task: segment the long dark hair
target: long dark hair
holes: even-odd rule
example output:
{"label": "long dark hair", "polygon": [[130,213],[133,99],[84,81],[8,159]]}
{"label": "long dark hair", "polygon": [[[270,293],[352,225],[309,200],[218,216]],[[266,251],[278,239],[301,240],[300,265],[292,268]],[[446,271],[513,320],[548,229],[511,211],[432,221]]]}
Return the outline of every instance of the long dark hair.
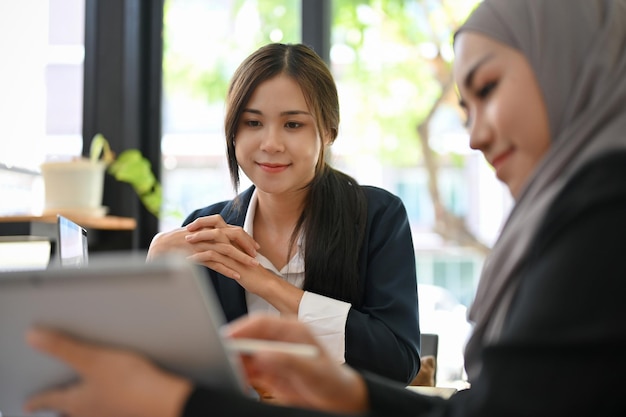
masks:
{"label": "long dark hair", "polygon": [[[292,234],[289,251],[290,257],[299,231],[305,230],[305,277],[303,289],[349,302],[357,307],[362,303],[362,288],[359,280],[358,257],[363,243],[367,210],[366,198],[361,188],[353,178],[329,166],[326,160],[325,147],[322,145],[314,177],[310,184],[303,211]],[[235,191],[239,186],[239,166],[236,159],[234,140],[241,115],[252,94],[259,84],[283,73],[295,80],[301,88],[307,103],[315,119],[320,136],[330,137],[330,144],[337,138],[340,117],[338,95],[333,77],[324,61],[308,46],[300,44],[284,44],[274,43],[262,47],[245,59],[235,72],[230,84],[226,101],[225,134],[230,175]]]}

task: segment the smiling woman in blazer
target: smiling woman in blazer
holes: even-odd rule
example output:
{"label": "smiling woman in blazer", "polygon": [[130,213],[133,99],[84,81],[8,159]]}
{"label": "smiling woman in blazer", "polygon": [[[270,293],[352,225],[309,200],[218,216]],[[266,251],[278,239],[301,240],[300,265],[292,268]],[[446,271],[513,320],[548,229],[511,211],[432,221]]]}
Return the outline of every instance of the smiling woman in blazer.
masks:
{"label": "smiling woman in blazer", "polygon": [[184,251],[192,261],[205,265],[229,321],[250,313],[296,316],[309,326],[337,362],[379,374],[406,384],[414,378],[420,367],[419,349],[420,339],[415,258],[410,227],[404,205],[399,198],[380,188],[359,185],[355,179],[331,167],[327,161],[330,147],[337,137],[340,117],[337,89],[333,77],[323,60],[309,47],[299,44],[269,44],[257,50],[242,62],[232,78],[226,102],[225,131],[227,154],[233,186],[238,190],[241,171],[254,183],[235,198],[199,209],[190,214],[181,228],[155,236],[149,250],[149,259],[174,250]]}

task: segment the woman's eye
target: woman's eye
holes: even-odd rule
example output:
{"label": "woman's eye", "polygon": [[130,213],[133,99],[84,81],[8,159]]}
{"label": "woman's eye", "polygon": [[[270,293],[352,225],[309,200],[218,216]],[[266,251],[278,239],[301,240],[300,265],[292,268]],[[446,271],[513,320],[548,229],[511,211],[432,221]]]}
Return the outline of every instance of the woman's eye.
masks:
{"label": "woman's eye", "polygon": [[476,96],[482,99],[486,98],[495,88],[497,86],[497,82],[490,82],[486,84],[481,88],[477,90]]}
{"label": "woman's eye", "polygon": [[250,127],[257,127],[261,125],[262,124],[258,121],[254,120],[249,120],[245,122],[245,126],[246,125]]}
{"label": "woman's eye", "polygon": [[291,129],[296,129],[300,127],[301,125],[300,123],[296,122],[288,122],[284,125],[288,128]]}

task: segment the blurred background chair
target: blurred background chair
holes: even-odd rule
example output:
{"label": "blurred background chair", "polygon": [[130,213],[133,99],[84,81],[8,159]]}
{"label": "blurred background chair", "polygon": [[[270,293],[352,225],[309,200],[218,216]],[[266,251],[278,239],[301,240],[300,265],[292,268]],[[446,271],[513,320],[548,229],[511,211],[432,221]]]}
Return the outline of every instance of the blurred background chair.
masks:
{"label": "blurred background chair", "polygon": [[420,370],[416,376],[409,385],[412,386],[436,386],[436,380],[437,358],[439,338],[437,334],[431,333],[421,333],[421,365]]}

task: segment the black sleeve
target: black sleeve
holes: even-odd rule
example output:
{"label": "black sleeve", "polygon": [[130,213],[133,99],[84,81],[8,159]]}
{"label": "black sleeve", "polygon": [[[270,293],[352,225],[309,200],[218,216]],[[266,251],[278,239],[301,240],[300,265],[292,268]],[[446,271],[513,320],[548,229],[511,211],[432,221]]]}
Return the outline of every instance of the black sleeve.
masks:
{"label": "black sleeve", "polygon": [[371,410],[369,416],[374,417],[384,417],[388,416],[399,417],[409,417],[422,415],[442,407],[446,401],[438,397],[421,395],[407,389],[401,384],[395,383],[377,375],[368,373],[364,373],[365,380],[369,394],[370,408]]}
{"label": "black sleeve", "polygon": [[[208,388],[196,387],[187,400],[183,410],[182,417],[322,417],[350,416],[345,414],[336,414],[299,408],[278,406],[258,401],[230,391],[222,391]],[[364,374],[367,387],[370,393],[370,404],[372,411],[365,415],[369,417],[407,417],[420,415],[425,412],[435,410],[446,402],[442,398],[420,395],[406,389],[403,385],[371,373]]]}
{"label": "black sleeve", "polygon": [[[182,413],[182,417],[299,417],[338,417],[339,415],[313,410],[298,408],[278,406],[266,403],[260,402],[254,399],[248,398],[234,392],[222,391],[196,387],[187,400]],[[345,417],[346,414],[340,414]]]}
{"label": "black sleeve", "polygon": [[414,378],[420,367],[419,353],[420,339],[416,269],[416,264],[411,232],[406,210],[400,199],[383,190],[369,188],[368,193],[368,219],[365,242],[360,259],[360,274],[365,286],[363,306],[350,308],[346,325],[346,362],[356,369],[369,371],[406,384]]}

